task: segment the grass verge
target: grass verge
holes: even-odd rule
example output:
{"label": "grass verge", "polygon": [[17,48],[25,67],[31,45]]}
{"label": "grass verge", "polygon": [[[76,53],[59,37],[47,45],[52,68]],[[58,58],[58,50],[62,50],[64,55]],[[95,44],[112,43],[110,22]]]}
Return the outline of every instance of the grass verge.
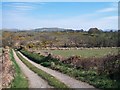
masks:
{"label": "grass verge", "polygon": [[39,69],[26,60],[18,53],[16,52],[17,55],[24,64],[30,69],[36,73],[40,76],[47,81],[48,81],[49,85],[51,85],[55,87],[56,88],[68,88],[68,86],[67,86],[63,83],[61,82],[57,79],[51,75]]}
{"label": "grass verge", "polygon": [[26,77],[25,77],[21,71],[20,67],[18,65],[15,60],[13,56],[13,52],[14,51],[10,50],[10,58],[13,64],[15,71],[15,77],[11,84],[11,88],[28,88],[28,81]]}

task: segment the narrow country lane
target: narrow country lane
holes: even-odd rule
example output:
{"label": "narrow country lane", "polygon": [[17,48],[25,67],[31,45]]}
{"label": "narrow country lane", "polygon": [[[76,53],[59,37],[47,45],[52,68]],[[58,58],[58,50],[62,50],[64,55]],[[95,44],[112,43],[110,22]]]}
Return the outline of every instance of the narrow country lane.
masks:
{"label": "narrow country lane", "polygon": [[96,88],[84,82],[82,82],[71,77],[67,75],[61,73],[57,71],[44,67],[39,64],[36,63],[30,60],[26,57],[20,52],[19,53],[22,57],[23,55],[23,59],[24,58],[37,67],[42,70],[48,73],[49,74],[50,74],[59,80],[64,83],[71,88],[94,88],[94,89]]}
{"label": "narrow country lane", "polygon": [[39,76],[28,68],[17,56],[14,50],[13,49],[13,54],[16,61],[20,67],[22,71],[28,79],[29,83],[29,88],[52,88],[52,86],[49,86],[47,82],[41,78],[39,77],[41,76]]}

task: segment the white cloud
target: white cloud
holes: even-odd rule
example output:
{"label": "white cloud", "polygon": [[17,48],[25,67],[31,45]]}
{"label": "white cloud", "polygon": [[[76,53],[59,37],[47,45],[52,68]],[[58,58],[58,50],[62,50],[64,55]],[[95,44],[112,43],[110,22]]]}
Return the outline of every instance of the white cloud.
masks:
{"label": "white cloud", "polygon": [[111,7],[110,8],[106,8],[96,11],[99,12],[110,12],[117,11],[117,8]]}
{"label": "white cloud", "polygon": [[118,20],[118,16],[110,16],[106,17],[104,17],[101,19],[108,20]]}
{"label": "white cloud", "polygon": [[[104,30],[105,29],[116,29],[118,28],[118,24],[117,20],[118,20],[117,16],[112,16],[106,17],[95,19],[92,18],[91,15],[84,15],[70,18],[62,19],[46,19],[42,20],[44,19],[39,19],[20,15],[14,15],[8,18],[5,18],[3,22],[3,26],[5,26],[2,28],[7,28],[5,27],[12,28],[16,28],[20,29],[22,26],[22,29],[29,29],[41,27],[54,27],[69,28],[76,29],[80,29],[84,28],[82,29],[87,30],[92,27],[96,27]],[[93,17],[97,16],[97,14],[93,14]]]}
{"label": "white cloud", "polygon": [[15,9],[20,10],[33,10],[34,8],[34,7],[23,5],[25,6],[20,5],[22,6],[14,6]]}
{"label": "white cloud", "polygon": [[21,3],[17,2],[16,2],[9,4],[3,3],[4,8],[5,7],[8,7],[15,10],[20,10],[18,11],[22,10],[20,11],[27,10],[34,10],[32,9],[36,8],[28,3],[24,3],[20,2]]}
{"label": "white cloud", "polygon": [[[107,16],[109,17],[104,17],[97,20],[95,20],[91,21],[91,26],[94,26],[100,28],[104,30],[105,29],[116,29],[117,31],[118,27],[118,16]],[[89,22],[89,24],[90,24],[90,23]]]}
{"label": "white cloud", "polygon": [[118,3],[116,2],[114,2],[110,4],[110,6],[99,10],[96,12],[102,13],[115,12],[119,11],[118,10]]}
{"label": "white cloud", "polygon": [[114,6],[112,7],[118,8],[118,6],[120,3],[120,2],[116,2],[118,3],[114,2],[110,4],[112,5],[110,6]]}

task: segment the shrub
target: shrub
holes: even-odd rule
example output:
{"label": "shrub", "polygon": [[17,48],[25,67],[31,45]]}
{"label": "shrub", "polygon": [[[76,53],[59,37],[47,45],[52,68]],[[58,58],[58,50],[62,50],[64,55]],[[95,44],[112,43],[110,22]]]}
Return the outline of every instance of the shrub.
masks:
{"label": "shrub", "polygon": [[[66,67],[71,67],[69,68],[73,67],[79,69],[90,70],[94,70],[98,72],[96,73],[101,75],[102,74],[108,75],[111,79],[117,78],[115,79],[119,79],[120,71],[120,57],[119,53],[118,55],[109,55],[102,57],[95,57],[87,58],[83,58],[79,56],[73,56],[63,61],[59,61],[59,60],[52,57],[50,53],[47,57],[45,57],[43,56],[38,54],[29,52],[24,50],[21,50],[22,53],[30,59],[37,63],[38,63],[44,66],[48,67],[48,66],[52,68],[59,69],[55,67],[53,67],[51,66],[51,62],[54,62],[55,65],[58,65]],[[65,68],[60,68],[64,71]]]}
{"label": "shrub", "polygon": [[42,62],[41,65],[45,67],[47,67],[51,66],[51,63],[49,62]]}
{"label": "shrub", "polygon": [[113,78],[115,77],[119,78],[119,75],[117,74],[120,74],[119,71],[120,73],[120,55],[109,55],[105,56],[101,58],[94,57],[88,58],[82,58],[78,56],[73,56],[63,61],[61,61],[65,64],[71,65],[78,69],[90,70],[94,70],[98,72],[98,74],[105,74],[109,76],[111,77],[109,78]]}

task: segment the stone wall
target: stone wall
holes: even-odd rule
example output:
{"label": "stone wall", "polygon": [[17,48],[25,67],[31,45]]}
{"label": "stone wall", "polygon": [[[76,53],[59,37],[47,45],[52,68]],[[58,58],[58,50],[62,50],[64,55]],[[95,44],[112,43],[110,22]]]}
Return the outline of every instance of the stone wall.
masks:
{"label": "stone wall", "polygon": [[2,89],[2,55],[1,54],[3,53],[0,53],[0,90]]}
{"label": "stone wall", "polygon": [[4,49],[3,52],[4,52],[2,56],[2,88],[9,88],[11,83],[14,78],[14,74],[15,72],[13,67],[12,62],[10,59],[9,54],[9,49]]}

